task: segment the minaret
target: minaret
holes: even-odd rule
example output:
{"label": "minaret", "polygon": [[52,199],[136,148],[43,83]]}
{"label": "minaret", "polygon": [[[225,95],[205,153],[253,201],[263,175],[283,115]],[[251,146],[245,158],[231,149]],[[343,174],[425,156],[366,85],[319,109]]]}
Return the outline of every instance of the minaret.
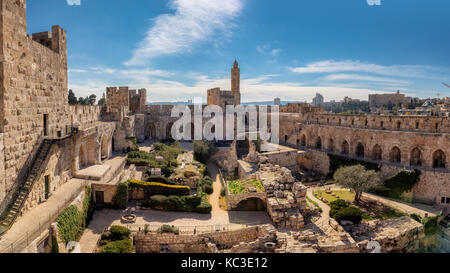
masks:
{"label": "minaret", "polygon": [[240,91],[240,70],[238,64],[238,63],[235,58],[235,61],[232,69],[231,70],[231,91],[237,93],[241,92]]}

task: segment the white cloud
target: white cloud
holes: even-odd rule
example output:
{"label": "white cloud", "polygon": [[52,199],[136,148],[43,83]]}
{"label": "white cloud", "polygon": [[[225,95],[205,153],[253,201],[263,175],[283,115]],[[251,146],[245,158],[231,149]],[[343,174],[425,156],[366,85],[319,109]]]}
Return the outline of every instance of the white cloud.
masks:
{"label": "white cloud", "polygon": [[281,49],[273,48],[268,44],[264,44],[266,45],[258,45],[256,49],[261,55],[271,55],[269,56],[276,57],[280,55]]}
{"label": "white cloud", "polygon": [[66,0],[67,4],[71,6],[76,5],[81,5],[81,0]]}
{"label": "white cloud", "polygon": [[421,65],[398,65],[386,66],[365,62],[349,60],[342,61],[326,60],[307,64],[306,66],[296,67],[288,67],[289,70],[295,73],[303,74],[324,73],[349,72],[371,73],[373,74],[394,76],[403,77],[413,77],[428,78],[432,79],[436,77],[434,73],[443,69],[443,68]]}
{"label": "white cloud", "polygon": [[385,85],[395,85],[400,86],[410,85],[411,83],[410,81],[400,80],[392,78],[383,77],[369,76],[357,74],[330,74],[323,78],[323,80],[332,82],[341,81],[349,81],[347,80],[356,81],[367,81]]}
{"label": "white cloud", "polygon": [[233,21],[241,12],[243,5],[242,0],[171,0],[169,6],[176,11],[172,14],[165,14],[155,17],[153,26],[148,30],[145,38],[134,52],[132,58],[125,63],[127,66],[138,66],[145,65],[149,59],[166,55],[174,55],[191,52],[200,43],[210,40],[215,40],[222,36],[226,37],[230,37],[232,33]]}

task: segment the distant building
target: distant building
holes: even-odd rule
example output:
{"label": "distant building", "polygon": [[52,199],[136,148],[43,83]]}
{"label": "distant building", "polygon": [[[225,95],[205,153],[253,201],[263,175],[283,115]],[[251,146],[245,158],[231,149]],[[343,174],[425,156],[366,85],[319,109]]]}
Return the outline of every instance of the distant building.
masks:
{"label": "distant building", "polygon": [[383,106],[394,105],[400,105],[404,103],[407,103],[408,101],[406,98],[405,94],[401,94],[399,90],[396,93],[392,94],[369,94],[369,106],[379,108]]}
{"label": "distant building", "polygon": [[281,101],[280,98],[275,98],[274,101],[274,105],[279,105],[277,106],[281,105]]}
{"label": "distant building", "polygon": [[217,105],[223,108],[227,105],[241,105],[240,82],[240,71],[239,66],[237,61],[235,60],[233,67],[231,70],[231,91],[224,91],[219,88],[215,88],[207,90],[207,105]]}
{"label": "distant building", "polygon": [[313,98],[312,102],[312,106],[317,107],[323,106],[324,102],[324,98],[321,94],[317,93],[316,92],[316,96]]}

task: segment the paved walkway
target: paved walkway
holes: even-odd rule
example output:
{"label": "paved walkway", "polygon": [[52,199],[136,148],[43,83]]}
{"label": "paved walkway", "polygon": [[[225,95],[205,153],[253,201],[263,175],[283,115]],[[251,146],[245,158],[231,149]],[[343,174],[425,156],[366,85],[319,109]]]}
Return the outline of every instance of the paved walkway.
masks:
{"label": "paved walkway", "polygon": [[[54,192],[52,194],[46,202],[42,203],[28,211],[14,223],[10,230],[0,238],[0,252],[5,246],[9,246],[12,242],[18,245],[23,241],[27,240],[26,236],[29,235],[28,241],[30,242],[36,238],[40,233],[49,228],[50,224],[54,221],[59,213],[83,190],[86,183],[84,180],[76,179],[71,179],[60,187]],[[18,249],[14,249],[16,253]]]}
{"label": "paved walkway", "polygon": [[[315,188],[309,187],[307,190],[307,197],[316,202],[322,210],[320,217],[314,224],[317,228],[319,228],[322,233],[329,235],[335,235],[336,231],[329,226],[329,219],[330,219],[329,215],[330,207],[326,204],[320,200],[316,198],[313,194],[313,192],[320,188]],[[309,204],[313,206],[315,205],[311,204]]]}
{"label": "paved walkway", "polygon": [[[266,211],[261,211],[256,212],[250,211],[226,211],[221,209],[219,205],[220,192],[222,187],[217,166],[211,163],[207,164],[211,177],[216,179],[213,184],[214,191],[209,198],[212,208],[211,214],[205,214],[150,210],[139,210],[135,212],[137,218],[135,223],[131,225],[134,229],[142,228],[147,224],[154,227],[158,227],[164,224],[174,225],[181,228],[179,230],[188,229],[195,229],[200,231],[202,227],[208,228],[216,226],[231,227],[235,228],[250,225],[272,223]],[[95,249],[102,232],[111,225],[123,225],[120,221],[123,211],[119,210],[103,209],[95,212],[93,219],[84,233],[80,241],[81,247],[83,253],[92,253]]]}

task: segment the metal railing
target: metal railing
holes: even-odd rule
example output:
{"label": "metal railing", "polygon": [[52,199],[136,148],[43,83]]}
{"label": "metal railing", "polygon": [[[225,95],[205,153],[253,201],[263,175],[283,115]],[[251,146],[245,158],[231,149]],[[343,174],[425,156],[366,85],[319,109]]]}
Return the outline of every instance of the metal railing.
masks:
{"label": "metal railing", "polygon": [[[32,226],[29,230],[23,232],[18,238],[11,242],[6,240],[0,239],[0,253],[19,253],[25,249],[32,242],[36,239],[46,230],[48,230],[57,217],[69,204],[73,202],[76,197],[85,189],[86,183],[81,183],[77,189],[71,196],[67,197],[61,202],[58,203],[55,207],[56,211],[52,212],[48,212],[48,215],[41,217],[39,221]],[[7,233],[1,237],[6,237]]]}

